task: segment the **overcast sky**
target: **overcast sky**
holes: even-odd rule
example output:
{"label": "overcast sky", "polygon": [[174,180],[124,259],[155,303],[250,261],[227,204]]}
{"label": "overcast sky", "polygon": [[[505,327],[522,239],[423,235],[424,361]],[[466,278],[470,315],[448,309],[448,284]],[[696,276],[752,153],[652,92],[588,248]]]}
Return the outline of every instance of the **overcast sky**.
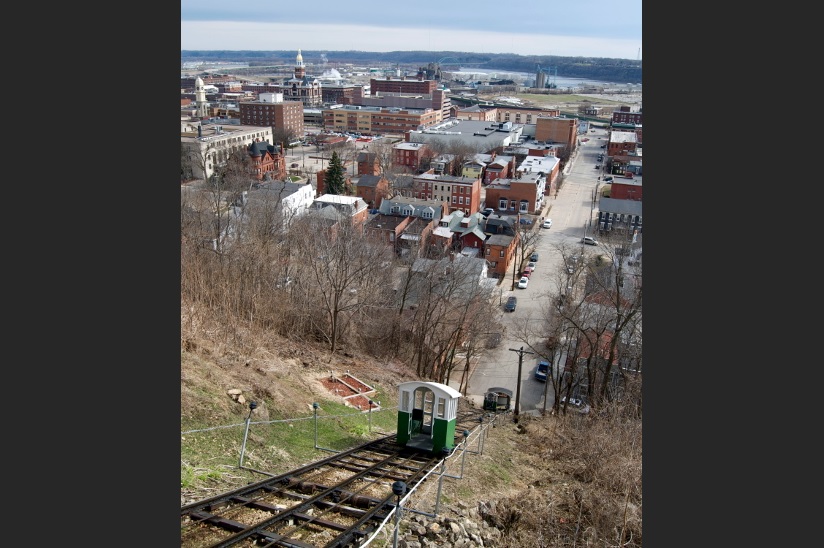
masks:
{"label": "overcast sky", "polygon": [[254,50],[401,51],[420,50],[619,58],[632,59],[642,58],[642,0],[570,0],[469,1],[417,0],[410,2],[355,0],[317,0],[301,5],[274,1],[243,3],[220,0],[181,0],[181,50]]}

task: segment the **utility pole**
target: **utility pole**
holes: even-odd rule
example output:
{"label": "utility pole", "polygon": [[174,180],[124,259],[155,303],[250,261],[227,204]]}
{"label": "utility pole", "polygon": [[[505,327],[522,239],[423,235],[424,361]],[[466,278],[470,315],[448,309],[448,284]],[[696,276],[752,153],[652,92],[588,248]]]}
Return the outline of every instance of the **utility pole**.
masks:
{"label": "utility pole", "polygon": [[524,354],[534,354],[534,352],[527,351],[526,352],[522,345],[520,349],[513,349],[511,348],[508,350],[519,353],[518,369],[516,389],[516,396],[514,412],[514,422],[517,424],[519,420],[521,383],[522,363]]}

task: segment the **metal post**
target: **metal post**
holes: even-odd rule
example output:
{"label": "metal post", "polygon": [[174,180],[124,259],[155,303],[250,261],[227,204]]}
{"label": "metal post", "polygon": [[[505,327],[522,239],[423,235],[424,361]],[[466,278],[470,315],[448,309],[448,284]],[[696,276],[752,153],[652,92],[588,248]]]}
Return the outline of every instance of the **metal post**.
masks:
{"label": "metal post", "polygon": [[437,515],[439,510],[439,505],[441,497],[443,479],[445,474],[446,458],[451,451],[448,447],[443,447],[442,450],[443,459],[442,462],[442,466],[439,480],[438,484],[438,488],[435,507],[434,514]]}
{"label": "metal post", "polygon": [[318,431],[317,414],[317,410],[320,405],[316,402],[313,403],[314,417],[314,449],[319,449],[317,444],[318,440]]}
{"label": "metal post", "polygon": [[522,363],[524,354],[533,354],[535,352],[525,351],[523,345],[518,349],[508,349],[519,354],[518,369],[516,391],[516,397],[513,422],[517,424],[519,420],[520,409],[519,408],[520,401],[521,383]]}
{"label": "metal post", "polygon": [[239,463],[238,467],[241,468],[243,467],[243,462],[248,434],[250,425],[251,415],[253,411],[257,406],[256,402],[252,401],[249,405],[250,410],[245,423],[245,430],[241,450],[239,459]]}
{"label": "metal post", "polygon": [[371,418],[372,410],[374,403],[371,399],[368,400],[369,408],[369,412],[368,416],[369,422],[369,431],[371,434],[372,430],[372,422]]}
{"label": "metal post", "polygon": [[407,486],[405,482],[401,481],[395,481],[392,486],[393,493],[397,496],[397,503],[395,511],[395,526],[393,538],[393,548],[397,548],[398,544],[398,537],[400,521],[401,507],[401,497],[405,494]]}
{"label": "metal post", "polygon": [[463,477],[464,471],[465,460],[467,449],[468,441],[468,437],[470,433],[467,429],[463,431],[464,441],[464,448],[462,458],[460,479],[464,478]]}

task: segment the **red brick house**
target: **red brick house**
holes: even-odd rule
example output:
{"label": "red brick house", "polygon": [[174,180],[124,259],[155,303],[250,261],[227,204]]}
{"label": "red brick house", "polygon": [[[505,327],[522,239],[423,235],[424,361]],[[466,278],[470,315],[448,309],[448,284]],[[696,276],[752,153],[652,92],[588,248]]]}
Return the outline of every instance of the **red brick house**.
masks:
{"label": "red brick house", "polygon": [[286,169],[285,158],[279,145],[277,146],[269,144],[268,142],[258,139],[249,145],[247,149],[250,157],[254,165],[254,170],[253,177],[259,180],[267,179],[282,180],[286,178]]}
{"label": "red brick house", "polygon": [[[403,142],[393,145],[392,152],[392,164],[396,167],[406,167],[411,173],[417,173],[422,165],[429,165],[429,160],[436,154],[424,143]],[[409,135],[405,136],[408,140]]]}
{"label": "red brick house", "polygon": [[383,199],[389,197],[389,181],[379,175],[374,175],[369,174],[365,175],[361,175],[353,185],[354,189],[355,195],[361,197],[367,204],[370,209],[380,208]]}
{"label": "red brick house", "polygon": [[502,234],[494,234],[488,237],[484,244],[484,253],[483,258],[487,259],[488,269],[488,276],[494,278],[503,278],[507,276],[508,272],[516,253],[519,236],[516,231],[514,235]]}
{"label": "red brick house", "polygon": [[381,175],[381,170],[380,161],[376,153],[368,152],[360,152],[357,157],[357,171],[358,175]]}
{"label": "red brick house", "polygon": [[412,216],[398,215],[388,215],[379,213],[367,221],[364,226],[364,234],[372,241],[379,242],[392,247],[397,252],[400,238],[406,229],[416,218]]}
{"label": "red brick house", "polygon": [[484,171],[483,180],[484,184],[488,184],[492,183],[497,179],[510,177],[513,171],[515,164],[515,160],[514,156],[502,155],[496,155],[494,159],[488,163]]}
{"label": "red brick house", "polygon": [[530,173],[523,175],[521,179],[500,178],[486,186],[486,207],[491,207],[498,211],[513,214],[517,213],[530,214],[537,214],[544,204],[545,186],[546,180],[537,174]]}
{"label": "red brick house", "polygon": [[613,157],[625,155],[634,155],[637,149],[638,137],[635,131],[617,131],[613,130],[610,134],[609,140],[606,147],[606,152],[608,156]]}
{"label": "red brick house", "polygon": [[442,200],[448,202],[450,213],[457,210],[463,211],[467,215],[479,211],[481,199],[481,178],[438,175],[431,173],[424,173],[413,177],[413,194],[415,198]]}

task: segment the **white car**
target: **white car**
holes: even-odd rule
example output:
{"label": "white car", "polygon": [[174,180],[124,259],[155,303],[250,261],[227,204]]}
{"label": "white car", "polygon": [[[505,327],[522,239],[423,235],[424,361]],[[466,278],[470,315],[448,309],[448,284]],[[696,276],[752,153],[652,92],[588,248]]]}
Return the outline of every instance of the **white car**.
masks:
{"label": "white car", "polygon": [[529,281],[529,278],[524,276],[525,277],[521,277],[517,285],[518,288],[522,289],[526,289]]}
{"label": "white car", "polygon": [[587,236],[582,239],[582,243],[590,245],[598,245],[598,241],[595,238]]}
{"label": "white car", "polygon": [[552,225],[552,221],[551,219],[545,219],[541,226],[543,228],[549,229]]}

